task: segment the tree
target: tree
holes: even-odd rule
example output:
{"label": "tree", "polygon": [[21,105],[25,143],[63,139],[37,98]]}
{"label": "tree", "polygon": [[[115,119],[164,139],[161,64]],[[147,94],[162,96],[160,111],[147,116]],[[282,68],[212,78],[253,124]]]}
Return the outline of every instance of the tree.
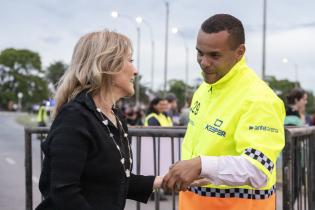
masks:
{"label": "tree", "polygon": [[[286,79],[282,80],[277,80],[274,76],[271,76],[267,77],[266,81],[268,84],[277,94],[284,102],[286,105],[287,103],[286,96],[293,88],[297,87],[301,87],[299,82],[293,82]],[[306,90],[308,95],[308,102],[306,108],[306,112],[310,113],[315,111],[314,102],[314,97],[313,92],[309,91]]]}
{"label": "tree", "polygon": [[177,101],[179,109],[180,109],[185,105],[186,101],[185,101],[188,95],[192,93],[193,90],[194,89],[183,81],[181,80],[176,80],[174,79],[169,81],[169,92],[173,93],[176,95],[177,99]]}
{"label": "tree", "polygon": [[6,107],[9,102],[12,101],[17,102],[17,95],[19,92],[23,93],[23,97],[22,104],[29,106],[34,103],[40,103],[44,99],[48,99],[48,93],[47,82],[40,76],[44,74],[41,68],[41,60],[39,54],[35,52],[25,49],[18,50],[18,49],[9,48],[4,50],[0,53],[0,102],[1,106]]}
{"label": "tree", "polygon": [[68,67],[69,66],[65,64],[61,61],[59,61],[52,63],[47,69],[46,78],[47,78],[49,82],[51,82],[54,86],[56,89],[57,84],[61,77],[64,73]]}
{"label": "tree", "polygon": [[286,100],[285,98],[286,94],[294,88],[296,87],[300,87],[300,84],[295,82],[292,82],[286,79],[282,80],[277,80],[274,76],[270,76],[268,77],[267,77],[265,81],[266,81],[269,86],[276,92],[279,97],[284,101]]}

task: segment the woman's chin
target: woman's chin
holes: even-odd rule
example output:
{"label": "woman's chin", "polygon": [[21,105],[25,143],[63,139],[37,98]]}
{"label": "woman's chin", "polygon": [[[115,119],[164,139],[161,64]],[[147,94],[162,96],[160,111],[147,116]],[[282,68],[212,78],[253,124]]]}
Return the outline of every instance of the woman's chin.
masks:
{"label": "woman's chin", "polygon": [[135,92],[134,88],[133,88],[129,90],[127,96],[130,97],[134,95],[135,93]]}

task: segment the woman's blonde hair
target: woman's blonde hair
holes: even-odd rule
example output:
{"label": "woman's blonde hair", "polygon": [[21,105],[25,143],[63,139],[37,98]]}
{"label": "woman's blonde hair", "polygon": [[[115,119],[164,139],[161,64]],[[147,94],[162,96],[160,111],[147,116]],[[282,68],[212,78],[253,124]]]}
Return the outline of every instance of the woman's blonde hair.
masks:
{"label": "woman's blonde hair", "polygon": [[123,67],[124,61],[132,51],[132,47],[131,42],[128,37],[113,31],[104,30],[96,32],[89,33],[80,38],[75,47],[69,68],[67,70],[60,80],[57,89],[55,96],[56,105],[53,111],[53,117],[56,117],[60,110],[61,106],[75,98],[75,96],[83,90],[86,90],[94,94],[99,92],[101,88],[110,88],[111,75],[119,73]]}

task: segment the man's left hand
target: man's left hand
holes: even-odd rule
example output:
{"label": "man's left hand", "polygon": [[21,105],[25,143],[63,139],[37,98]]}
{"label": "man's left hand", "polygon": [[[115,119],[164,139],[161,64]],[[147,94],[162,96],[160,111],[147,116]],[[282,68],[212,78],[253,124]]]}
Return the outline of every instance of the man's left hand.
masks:
{"label": "man's left hand", "polygon": [[190,160],[187,160],[179,161],[170,167],[169,172],[164,176],[163,183],[162,185],[164,189],[174,191],[183,191],[187,190],[188,186],[195,180],[199,178],[201,171],[201,162],[200,157],[197,157]]}

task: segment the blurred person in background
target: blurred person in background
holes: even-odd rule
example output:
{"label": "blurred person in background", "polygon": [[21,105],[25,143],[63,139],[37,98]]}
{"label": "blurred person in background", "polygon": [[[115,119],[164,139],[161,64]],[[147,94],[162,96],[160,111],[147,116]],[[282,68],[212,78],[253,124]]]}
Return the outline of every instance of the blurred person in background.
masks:
{"label": "blurred person in background", "polygon": [[284,124],[288,126],[302,126],[306,124],[305,108],[307,103],[307,95],[306,91],[300,88],[294,88],[289,92],[287,96],[287,100],[286,115]]}
{"label": "blurred person in background", "polygon": [[187,97],[186,103],[184,107],[183,107],[179,116],[179,125],[182,126],[187,126],[189,121],[189,115],[190,109],[192,98],[192,96],[188,96],[190,97]]}
{"label": "blurred person in background", "polygon": [[[43,127],[47,126],[48,121],[48,117],[46,103],[44,102],[42,102],[38,109],[36,120],[37,122],[37,126],[39,127]],[[37,138],[38,140],[42,140],[46,138],[46,134],[37,134]]]}
{"label": "blurred person in background", "polygon": [[[166,112],[169,110],[169,105],[166,99],[159,97],[155,97],[150,103],[147,112],[147,116],[146,116],[144,125],[147,126],[154,126],[169,127],[173,125],[172,119],[168,116]],[[159,200],[165,201],[167,198],[164,193],[163,189],[162,188],[159,192]],[[157,139],[157,143],[158,151],[160,151],[160,138]],[[151,194],[151,200],[154,200],[155,196],[155,194]],[[153,151],[155,147],[155,139],[153,142]]]}
{"label": "blurred person in background", "polygon": [[168,116],[166,112],[169,110],[169,106],[167,100],[163,98],[159,97],[156,97],[150,102],[149,107],[147,112],[147,116],[146,116],[144,125],[147,126],[159,126],[168,127],[173,125],[173,123],[171,117]]}
{"label": "blurred person in background", "polygon": [[142,111],[139,107],[128,107],[125,112],[127,123],[128,125],[133,126],[139,126],[143,125],[142,118],[143,120],[144,115]]}
{"label": "blurred person in background", "polygon": [[172,120],[173,121],[173,125],[179,125],[179,116],[178,109],[177,98],[175,94],[173,93],[168,93],[165,98],[166,99],[168,103],[168,107],[166,111],[165,112]]}
{"label": "blurred person in background", "polygon": [[44,103],[43,101],[39,107],[37,114],[37,117],[36,118],[38,127],[45,127],[47,124],[48,117],[47,112],[45,101]]}
{"label": "blurred person in background", "polygon": [[[286,115],[284,124],[287,126],[302,126],[307,125],[305,111],[306,106],[307,102],[307,92],[301,88],[294,88],[289,92],[287,96],[287,100]],[[302,185],[306,186],[305,185],[306,182],[304,176],[305,178],[305,164],[306,166],[305,159],[302,157],[305,157],[304,151],[297,147],[294,147],[296,156],[295,155],[294,167],[292,168],[303,168],[302,173],[303,174],[294,176],[294,181],[296,184],[294,186],[292,194],[293,194],[294,202],[296,203],[298,202],[298,198],[300,194],[302,191]]]}

